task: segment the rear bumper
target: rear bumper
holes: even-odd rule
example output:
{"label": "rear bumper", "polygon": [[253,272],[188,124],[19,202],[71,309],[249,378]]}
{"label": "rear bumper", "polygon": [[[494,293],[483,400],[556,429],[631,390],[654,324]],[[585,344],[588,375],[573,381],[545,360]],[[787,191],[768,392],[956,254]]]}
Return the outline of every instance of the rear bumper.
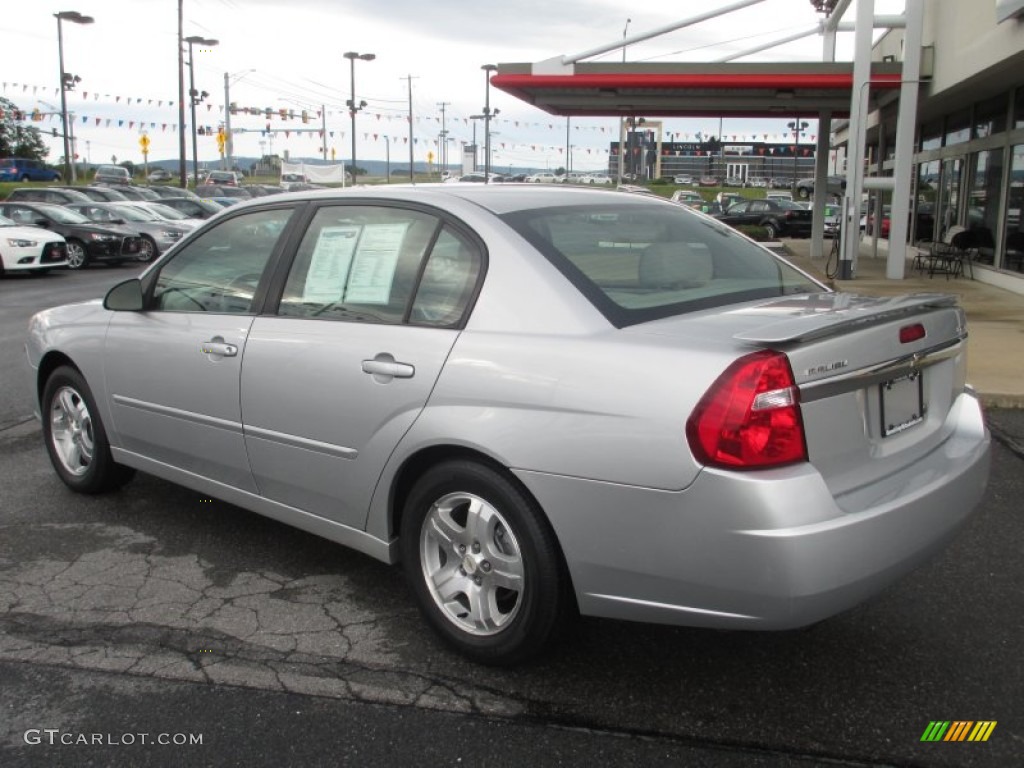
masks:
{"label": "rear bumper", "polygon": [[810,624],[852,607],[880,591],[939,551],[969,516],[982,497],[988,476],[990,442],[976,398],[964,393],[948,415],[957,422],[949,438],[921,461],[881,480],[834,498],[811,464],[755,473],[733,473],[705,469],[685,491],[670,492],[525,472],[517,473],[549,515],[566,557],[582,613],[631,620],[697,626],[760,629],[786,629]]}

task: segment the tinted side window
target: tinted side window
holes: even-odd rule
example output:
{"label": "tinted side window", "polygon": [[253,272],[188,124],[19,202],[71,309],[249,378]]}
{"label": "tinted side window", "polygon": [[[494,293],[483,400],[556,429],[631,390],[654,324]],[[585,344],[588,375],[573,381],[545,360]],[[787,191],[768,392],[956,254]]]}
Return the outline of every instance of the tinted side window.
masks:
{"label": "tinted side window", "polygon": [[155,283],[149,308],[153,310],[245,314],[250,312],[258,283],[294,209],[275,209],[239,215],[222,222],[183,247],[162,268]]}
{"label": "tinted side window", "polygon": [[279,309],[279,315],[349,321],[396,324],[403,321],[414,290],[424,256],[436,237],[440,224],[436,217],[421,212],[385,207],[355,205],[323,207],[317,212],[301,242],[285,286]]}

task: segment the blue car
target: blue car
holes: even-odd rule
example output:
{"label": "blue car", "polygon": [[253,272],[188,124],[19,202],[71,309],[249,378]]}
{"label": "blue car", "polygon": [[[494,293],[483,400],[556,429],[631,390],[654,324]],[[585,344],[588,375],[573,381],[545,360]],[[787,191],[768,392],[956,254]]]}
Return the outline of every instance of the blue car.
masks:
{"label": "blue car", "polygon": [[22,158],[0,158],[0,181],[58,181],[62,178],[60,172],[47,168],[43,161],[39,160]]}

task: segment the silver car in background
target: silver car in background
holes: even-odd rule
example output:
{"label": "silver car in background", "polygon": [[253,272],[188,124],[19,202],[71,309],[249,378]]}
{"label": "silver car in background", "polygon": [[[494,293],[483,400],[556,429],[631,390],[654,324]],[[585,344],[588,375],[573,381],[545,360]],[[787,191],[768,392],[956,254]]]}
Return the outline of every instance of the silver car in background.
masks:
{"label": "silver car in background", "polygon": [[47,449],[59,478],[76,492],[95,493],[119,487],[139,469],[344,544],[388,563],[402,561],[409,587],[427,621],[451,646],[480,662],[511,665],[546,647],[573,613],[679,625],[762,630],[798,627],[829,617],[875,594],[942,548],[980,501],[988,476],[989,439],[978,400],[965,382],[965,321],[953,297],[934,294],[882,299],[833,292],[772,253],[702,214],[651,196],[569,187],[440,184],[291,193],[238,204],[195,231],[138,278],[123,282],[98,301],[42,311],[30,323],[27,351]]}

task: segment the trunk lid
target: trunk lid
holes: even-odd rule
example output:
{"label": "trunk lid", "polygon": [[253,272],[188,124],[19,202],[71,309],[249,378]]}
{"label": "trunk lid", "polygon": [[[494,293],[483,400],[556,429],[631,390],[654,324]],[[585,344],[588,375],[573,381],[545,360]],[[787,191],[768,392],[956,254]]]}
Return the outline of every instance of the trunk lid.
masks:
{"label": "trunk lid", "polygon": [[788,355],[799,393],[809,458],[836,496],[870,484],[912,464],[941,444],[951,431],[946,417],[966,385],[966,320],[953,295],[919,294],[894,297],[867,297],[854,294],[823,292],[782,297],[729,310],[679,316],[634,327],[630,331],[668,336],[687,335],[734,351],[736,357],[758,348],[776,349]]}

